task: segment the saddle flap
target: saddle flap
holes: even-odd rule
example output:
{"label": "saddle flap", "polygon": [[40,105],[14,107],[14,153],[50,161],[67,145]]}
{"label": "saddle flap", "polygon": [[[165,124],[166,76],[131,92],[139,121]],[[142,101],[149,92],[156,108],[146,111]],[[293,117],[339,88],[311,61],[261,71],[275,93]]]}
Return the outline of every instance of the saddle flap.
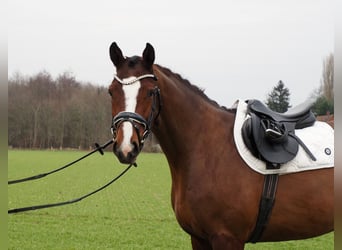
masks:
{"label": "saddle flap", "polygon": [[[290,133],[290,137],[295,136],[303,143],[298,145],[298,151],[295,157],[291,160],[283,164],[268,164],[258,151],[254,144],[254,137],[252,131],[252,122],[251,115],[247,109],[247,103],[243,100],[238,100],[236,107],[236,116],[234,126],[234,142],[241,157],[250,168],[259,173],[265,175],[278,173],[279,174],[286,174],[310,170],[314,170],[324,168],[330,168],[334,166],[334,131],[327,123],[316,121],[312,126],[301,129],[296,129]],[[316,160],[313,159],[304,148],[303,145],[307,145],[310,152],[315,156]]]}
{"label": "saddle flap", "polygon": [[295,138],[294,138],[287,133],[278,136],[273,134],[269,135],[267,129],[262,125],[263,123],[262,119],[253,113],[250,113],[251,117],[252,137],[255,145],[261,157],[266,161],[270,163],[281,164],[285,163],[293,159],[296,155],[298,151],[298,143]]}

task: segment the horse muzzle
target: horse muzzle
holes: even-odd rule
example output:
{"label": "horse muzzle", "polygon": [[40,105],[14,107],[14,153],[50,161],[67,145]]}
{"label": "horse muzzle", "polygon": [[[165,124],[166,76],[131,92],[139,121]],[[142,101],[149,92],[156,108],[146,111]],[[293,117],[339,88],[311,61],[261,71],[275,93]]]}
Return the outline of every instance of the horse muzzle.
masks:
{"label": "horse muzzle", "polygon": [[143,117],[136,113],[130,112],[119,112],[113,119],[111,128],[113,136],[114,143],[113,147],[113,151],[121,163],[128,164],[135,163],[136,158],[142,149],[144,144],[144,142],[150,132],[150,127],[147,121]]}
{"label": "horse muzzle", "polygon": [[132,144],[128,145],[124,145],[118,146],[118,145],[115,141],[113,147],[113,152],[121,163],[126,164],[131,164],[135,163],[137,157],[140,151],[138,146],[137,144],[133,142]]}

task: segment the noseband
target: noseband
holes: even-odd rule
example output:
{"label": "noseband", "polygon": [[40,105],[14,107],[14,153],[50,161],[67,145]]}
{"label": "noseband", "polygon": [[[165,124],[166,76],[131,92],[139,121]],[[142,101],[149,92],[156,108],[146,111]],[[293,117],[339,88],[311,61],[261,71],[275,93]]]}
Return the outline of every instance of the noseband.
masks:
{"label": "noseband", "polygon": [[[141,150],[147,137],[150,134],[153,122],[157,119],[160,113],[161,107],[160,89],[156,86],[150,91],[149,96],[153,98],[152,103],[151,110],[149,116],[147,120],[138,113],[130,112],[125,112],[127,111],[120,112],[115,116],[112,119],[111,131],[115,140],[117,135],[117,131],[120,126],[123,122],[130,122],[135,130],[138,136],[139,142],[139,151]],[[151,78],[157,81],[156,75],[150,74],[145,74],[134,79],[130,81],[124,81],[115,75],[114,78],[122,85],[131,85],[142,79],[147,78]],[[145,129],[141,137],[140,133],[139,125]]]}

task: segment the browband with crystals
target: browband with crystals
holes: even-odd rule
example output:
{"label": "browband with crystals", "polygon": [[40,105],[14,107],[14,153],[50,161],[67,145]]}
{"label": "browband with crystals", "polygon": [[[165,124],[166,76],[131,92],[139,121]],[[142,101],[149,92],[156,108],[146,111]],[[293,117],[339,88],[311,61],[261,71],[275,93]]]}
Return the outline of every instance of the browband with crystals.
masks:
{"label": "browband with crystals", "polygon": [[157,79],[155,75],[151,74],[147,74],[137,77],[136,78],[129,81],[125,81],[116,76],[115,74],[114,77],[120,84],[125,85],[131,85],[140,80],[146,78],[152,78],[156,80]]}

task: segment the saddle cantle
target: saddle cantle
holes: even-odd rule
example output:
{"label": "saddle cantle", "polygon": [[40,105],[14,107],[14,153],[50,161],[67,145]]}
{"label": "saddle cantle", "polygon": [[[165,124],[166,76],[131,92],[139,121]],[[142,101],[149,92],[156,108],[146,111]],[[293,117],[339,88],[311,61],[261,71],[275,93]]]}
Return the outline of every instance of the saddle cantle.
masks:
{"label": "saddle cantle", "polygon": [[260,116],[266,116],[277,122],[285,122],[295,126],[296,129],[301,129],[313,125],[316,119],[314,115],[311,111],[311,109],[313,102],[309,100],[291,109],[284,113],[279,113],[274,111],[270,109],[264,104],[258,100],[247,100],[248,108],[248,112],[253,112]]}
{"label": "saddle cantle", "polygon": [[312,126],[316,120],[315,116],[310,109],[313,103],[308,101],[299,105],[285,113],[278,113],[271,110],[260,101],[258,100],[247,100],[247,112],[250,117],[244,123],[242,127],[242,137],[244,142],[254,156],[267,162],[267,168],[279,168],[281,164],[285,163],[293,159],[297,154],[299,146],[300,144],[312,160],[316,160],[314,156],[301,140],[295,135],[295,129],[301,129],[307,127]]}

